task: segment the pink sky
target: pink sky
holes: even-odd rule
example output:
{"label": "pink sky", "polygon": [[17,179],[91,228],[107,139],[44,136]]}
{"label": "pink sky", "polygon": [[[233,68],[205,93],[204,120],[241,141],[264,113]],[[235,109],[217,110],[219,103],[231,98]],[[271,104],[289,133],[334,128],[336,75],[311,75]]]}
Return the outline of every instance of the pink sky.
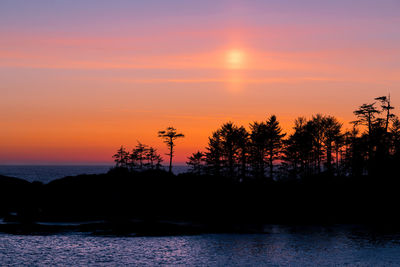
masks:
{"label": "pink sky", "polygon": [[[249,122],[266,119],[271,114],[277,115],[286,131],[290,131],[295,117],[322,113],[336,116],[345,123],[353,119],[352,112],[356,107],[390,91],[394,105],[399,108],[400,98],[400,1],[300,1],[252,1],[146,1],[139,3],[132,1],[81,1],[74,3],[67,1],[6,1],[0,3],[0,164],[21,163],[43,164],[52,163],[95,163],[112,162],[111,155],[122,143],[131,149],[137,140],[155,146],[164,154],[165,147],[157,137],[157,131],[171,125],[186,134],[186,138],[178,141],[176,161],[183,163],[191,152],[203,149],[211,132],[228,120],[247,126]],[[231,51],[238,51],[241,61],[236,64],[230,58]]]}

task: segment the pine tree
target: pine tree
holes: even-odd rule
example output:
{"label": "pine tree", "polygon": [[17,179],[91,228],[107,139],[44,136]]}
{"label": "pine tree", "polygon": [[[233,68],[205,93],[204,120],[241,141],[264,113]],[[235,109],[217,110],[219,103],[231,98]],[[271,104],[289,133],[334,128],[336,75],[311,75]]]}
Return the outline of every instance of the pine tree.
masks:
{"label": "pine tree", "polygon": [[115,162],[116,162],[116,167],[127,167],[128,160],[129,156],[129,152],[127,152],[125,148],[122,145],[118,151],[117,149],[117,153],[112,156],[113,157]]}
{"label": "pine tree", "polygon": [[270,179],[273,179],[273,164],[275,160],[280,159],[280,156],[283,144],[283,139],[286,134],[282,133],[282,129],[279,125],[279,123],[275,115],[272,115],[268,120],[266,123],[266,152],[268,159],[269,171],[269,175]]}

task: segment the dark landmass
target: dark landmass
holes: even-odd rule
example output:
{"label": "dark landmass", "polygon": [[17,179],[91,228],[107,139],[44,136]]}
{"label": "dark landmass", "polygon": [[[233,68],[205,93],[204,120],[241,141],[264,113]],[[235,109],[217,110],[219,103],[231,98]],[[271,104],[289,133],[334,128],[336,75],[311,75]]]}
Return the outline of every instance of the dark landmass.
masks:
{"label": "dark landmass", "polygon": [[399,211],[399,183],[397,175],[382,178],[369,176],[349,177],[339,177],[322,174],[301,179],[283,180],[278,181],[249,179],[240,181],[227,178],[207,175],[184,174],[174,175],[164,171],[151,170],[140,172],[131,172],[123,168],[114,168],[108,174],[94,175],[82,175],[55,180],[47,184],[36,182],[30,183],[21,179],[0,176],[0,218],[4,219],[0,227],[0,232],[23,234],[50,233],[69,231],[78,231],[101,235],[169,235],[232,232],[237,233],[262,233],[264,224],[351,224],[380,225],[394,227],[400,226]]}

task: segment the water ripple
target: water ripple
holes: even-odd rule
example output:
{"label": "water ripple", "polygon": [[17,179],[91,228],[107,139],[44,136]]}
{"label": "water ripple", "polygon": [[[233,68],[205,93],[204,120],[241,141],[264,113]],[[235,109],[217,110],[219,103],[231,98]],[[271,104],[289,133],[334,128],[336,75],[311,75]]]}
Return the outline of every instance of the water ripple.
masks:
{"label": "water ripple", "polygon": [[323,266],[341,265],[372,266],[385,266],[398,265],[400,261],[400,239],[398,235],[372,235],[366,232],[360,234],[348,229],[336,228],[332,230],[314,228],[299,231],[283,227],[279,227],[269,234],[263,235],[245,235],[223,234],[191,236],[159,237],[98,237],[76,234],[53,235],[43,236],[24,236],[0,234],[0,262],[2,266],[12,265],[23,266],[116,266],[150,266],[159,265],[174,266],[178,265],[191,266]]}

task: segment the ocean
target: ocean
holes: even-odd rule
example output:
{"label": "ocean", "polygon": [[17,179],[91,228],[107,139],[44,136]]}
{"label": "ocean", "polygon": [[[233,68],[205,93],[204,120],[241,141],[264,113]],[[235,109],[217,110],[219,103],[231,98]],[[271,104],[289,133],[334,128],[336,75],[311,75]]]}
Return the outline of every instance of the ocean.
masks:
{"label": "ocean", "polygon": [[209,234],[190,236],[142,237],[104,236],[94,236],[83,233],[71,233],[48,235],[13,235],[0,233],[0,262],[2,266],[400,266],[400,239],[398,234],[379,234],[370,230],[355,226],[320,226],[304,227],[266,226],[267,234]]}

